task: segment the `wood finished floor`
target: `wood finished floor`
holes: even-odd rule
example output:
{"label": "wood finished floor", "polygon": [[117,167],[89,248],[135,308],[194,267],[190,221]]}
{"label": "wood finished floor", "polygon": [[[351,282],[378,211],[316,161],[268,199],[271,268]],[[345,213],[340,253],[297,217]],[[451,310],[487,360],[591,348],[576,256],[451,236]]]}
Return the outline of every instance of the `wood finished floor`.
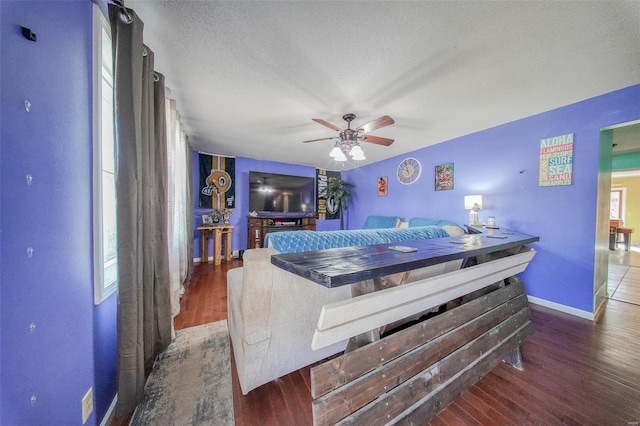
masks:
{"label": "wood finished floor", "polygon": [[[535,305],[530,306],[536,332],[522,346],[524,371],[520,372],[502,363],[426,425],[552,425],[559,424],[586,425],[637,425],[640,420],[640,306],[613,299],[608,301],[597,320],[593,322]],[[236,425],[312,425],[309,366],[260,387],[243,396],[240,390],[234,362],[232,357],[233,394]],[[241,266],[241,262],[235,260],[216,267],[211,264],[196,266],[192,280],[181,302],[182,310],[175,320],[176,330],[226,318],[226,270]],[[126,425],[125,419],[116,419],[111,425]],[[640,253],[632,257],[638,262]]]}

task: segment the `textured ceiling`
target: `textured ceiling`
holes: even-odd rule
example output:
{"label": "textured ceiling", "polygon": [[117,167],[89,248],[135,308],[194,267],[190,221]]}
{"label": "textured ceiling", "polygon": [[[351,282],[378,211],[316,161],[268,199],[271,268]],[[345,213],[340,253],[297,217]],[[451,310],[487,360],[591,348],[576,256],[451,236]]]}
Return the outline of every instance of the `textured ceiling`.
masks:
{"label": "textured ceiling", "polygon": [[317,117],[344,128],[343,113],[356,113],[355,127],[385,114],[395,118],[396,124],[370,133],[396,140],[390,147],[363,144],[367,164],[639,83],[640,79],[640,1],[612,2],[431,2],[199,1],[126,1],[127,6],[135,10],[145,24],[145,42],[155,53],[156,69],[164,74],[175,98],[193,148],[201,151],[337,169],[349,169],[359,164],[336,163],[327,156],[333,144],[329,141],[302,144],[303,140],[335,136],[335,132],[310,120]]}
{"label": "textured ceiling", "polygon": [[[640,152],[640,123],[637,124],[629,125],[623,127],[617,128],[613,130],[613,142],[614,146],[612,151],[614,155],[626,154],[634,152]],[[638,109],[640,110],[640,99]]]}

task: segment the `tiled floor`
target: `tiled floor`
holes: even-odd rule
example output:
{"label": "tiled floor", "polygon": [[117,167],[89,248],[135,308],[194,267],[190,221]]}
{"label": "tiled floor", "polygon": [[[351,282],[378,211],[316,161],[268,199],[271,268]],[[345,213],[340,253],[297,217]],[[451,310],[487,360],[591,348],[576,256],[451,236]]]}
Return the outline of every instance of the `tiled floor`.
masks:
{"label": "tiled floor", "polygon": [[610,299],[640,305],[640,246],[635,245],[631,247],[631,251],[627,252],[620,248],[614,251],[610,252],[609,261],[608,290]]}

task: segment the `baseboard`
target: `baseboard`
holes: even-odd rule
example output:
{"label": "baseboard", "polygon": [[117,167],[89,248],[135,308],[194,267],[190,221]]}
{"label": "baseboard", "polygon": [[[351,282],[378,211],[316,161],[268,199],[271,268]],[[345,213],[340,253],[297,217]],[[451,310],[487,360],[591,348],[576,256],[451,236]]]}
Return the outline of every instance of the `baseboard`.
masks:
{"label": "baseboard", "polygon": [[[239,251],[233,251],[231,257],[232,259],[236,259],[240,258]],[[193,258],[193,263],[196,264],[201,263],[201,258],[199,257],[195,257],[197,258]],[[214,257],[210,255],[209,260],[210,262],[214,261]]]}
{"label": "baseboard", "polygon": [[606,279],[596,291],[595,290],[593,304],[595,308],[594,311],[594,319],[598,310],[603,304],[605,300],[609,298],[608,289],[608,284]]}
{"label": "baseboard", "polygon": [[602,299],[598,306],[597,305],[594,311],[594,322],[596,317],[597,319],[599,316],[603,311],[605,307],[608,300],[608,295],[606,298]]}
{"label": "baseboard", "polygon": [[568,306],[538,298],[533,296],[527,296],[530,303],[535,304],[575,316],[593,321],[595,317],[594,313],[582,310]]}
{"label": "baseboard", "polygon": [[106,426],[110,425],[115,415],[115,409],[117,401],[117,393],[100,423],[100,426]]}

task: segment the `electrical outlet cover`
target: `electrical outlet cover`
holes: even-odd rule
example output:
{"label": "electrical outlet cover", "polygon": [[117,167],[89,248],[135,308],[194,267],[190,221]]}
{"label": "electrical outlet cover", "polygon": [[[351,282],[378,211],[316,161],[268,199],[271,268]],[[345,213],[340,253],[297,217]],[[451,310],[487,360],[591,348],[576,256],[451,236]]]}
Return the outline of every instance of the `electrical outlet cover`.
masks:
{"label": "electrical outlet cover", "polygon": [[93,410],[93,397],[92,388],[91,386],[82,399],[81,403],[82,407],[82,424],[85,424],[87,420],[91,414]]}

